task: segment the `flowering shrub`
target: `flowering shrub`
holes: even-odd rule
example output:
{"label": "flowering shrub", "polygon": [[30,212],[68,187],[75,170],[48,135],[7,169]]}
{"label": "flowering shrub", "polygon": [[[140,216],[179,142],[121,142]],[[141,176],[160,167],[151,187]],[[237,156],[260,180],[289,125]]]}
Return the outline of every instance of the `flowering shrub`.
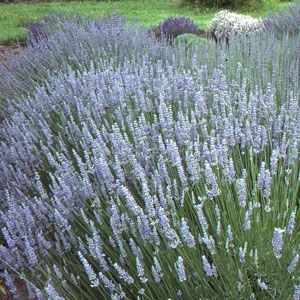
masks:
{"label": "flowering shrub", "polygon": [[154,29],[154,34],[156,38],[156,39],[160,40],[164,38],[168,41],[171,42],[177,37],[180,35],[185,34],[192,34],[201,37],[205,37],[206,35],[205,31],[199,29],[198,25],[188,18],[184,17],[171,17],[173,18],[168,18],[165,20]]}
{"label": "flowering shrub", "polygon": [[0,221],[2,241],[0,248],[1,275],[17,299],[16,277],[21,274],[26,280],[29,297],[41,299],[177,299],[220,298],[237,299],[290,298],[299,299],[300,287],[298,204],[300,119],[299,96],[299,77],[296,70],[300,37],[283,35],[282,40],[267,32],[232,41],[230,50],[214,44],[197,44],[187,49],[180,44],[170,47],[142,34],[144,29],[124,25],[122,18],[113,17],[95,21],[60,20],[62,28],[50,34],[46,40],[35,43],[9,68],[0,68],[3,112],[0,130],[1,145],[0,160]]}
{"label": "flowering shrub", "polygon": [[208,27],[208,32],[213,33],[212,34],[216,41],[235,35],[243,35],[249,33],[261,31],[264,29],[263,23],[260,19],[256,19],[250,16],[233,13],[227,10],[222,10],[215,15],[213,19],[209,22]]}

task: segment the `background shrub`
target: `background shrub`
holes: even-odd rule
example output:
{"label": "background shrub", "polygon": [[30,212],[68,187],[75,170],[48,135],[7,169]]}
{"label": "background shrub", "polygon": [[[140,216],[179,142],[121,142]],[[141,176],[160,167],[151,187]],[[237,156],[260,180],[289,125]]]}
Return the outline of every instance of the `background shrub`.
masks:
{"label": "background shrub", "polygon": [[263,1],[261,0],[184,0],[185,3],[191,4],[195,6],[197,6],[201,8],[205,7],[214,8],[231,8],[233,9],[245,7],[251,8],[255,8],[261,6]]}
{"label": "background shrub", "polygon": [[264,30],[264,23],[259,19],[254,18],[250,16],[234,13],[233,13],[228,10],[222,10],[215,14],[214,18],[209,22],[207,27],[207,31],[212,35],[216,42],[226,39],[228,43],[230,37],[237,35],[247,35],[255,33]]}
{"label": "background shrub", "polygon": [[197,24],[192,21],[191,19],[184,17],[171,17],[166,19],[161,23],[149,32],[151,33],[152,31],[156,39],[160,40],[165,39],[170,42],[172,43],[176,37],[177,37],[184,34],[191,34],[195,35],[199,37],[206,37],[206,35],[205,31],[200,29]]}
{"label": "background shrub", "polygon": [[[8,4],[13,3],[40,3],[55,2],[52,0],[0,0],[0,3]],[[87,2],[91,0],[82,0],[84,1],[78,0],[60,0],[60,2],[80,2],[78,1],[82,2],[85,1]],[[108,0],[106,0],[96,0],[96,2],[104,2]],[[119,1],[121,0],[109,0],[110,2]]]}

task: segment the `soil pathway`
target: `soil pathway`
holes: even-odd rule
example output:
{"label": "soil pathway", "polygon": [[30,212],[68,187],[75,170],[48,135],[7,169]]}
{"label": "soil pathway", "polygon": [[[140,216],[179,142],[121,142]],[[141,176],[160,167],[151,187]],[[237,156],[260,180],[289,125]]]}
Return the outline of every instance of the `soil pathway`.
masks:
{"label": "soil pathway", "polygon": [[22,50],[25,47],[20,46],[20,47],[4,45],[0,45],[0,63],[5,63],[9,54],[9,53],[13,53],[15,55],[19,54]]}

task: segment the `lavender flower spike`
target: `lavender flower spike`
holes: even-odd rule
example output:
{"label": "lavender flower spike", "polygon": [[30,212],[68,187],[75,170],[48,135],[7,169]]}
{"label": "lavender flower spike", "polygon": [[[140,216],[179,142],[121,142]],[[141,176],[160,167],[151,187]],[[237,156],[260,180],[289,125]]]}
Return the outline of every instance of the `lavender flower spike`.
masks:
{"label": "lavender flower spike", "polygon": [[207,276],[217,276],[217,272],[216,268],[213,263],[211,265],[208,261],[207,259],[203,254],[202,259],[203,269]]}
{"label": "lavender flower spike", "polygon": [[99,278],[98,280],[97,276],[92,267],[86,259],[82,254],[79,250],[78,255],[85,269],[86,273],[88,276],[90,283],[91,287],[97,287],[99,284]]}
{"label": "lavender flower spike", "polygon": [[299,259],[299,256],[300,255],[296,254],[292,261],[287,269],[288,273],[290,274],[294,271]]}
{"label": "lavender flower spike", "polygon": [[181,282],[186,281],[186,273],[184,267],[183,260],[181,256],[179,256],[177,260],[177,270],[180,283]]}
{"label": "lavender flower spike", "polygon": [[284,230],[280,228],[275,228],[274,231],[272,241],[273,251],[276,258],[278,259],[282,256],[281,252],[283,245],[283,234],[285,230]]}
{"label": "lavender flower spike", "polygon": [[300,284],[296,285],[294,285],[294,289],[293,300],[300,300]]}

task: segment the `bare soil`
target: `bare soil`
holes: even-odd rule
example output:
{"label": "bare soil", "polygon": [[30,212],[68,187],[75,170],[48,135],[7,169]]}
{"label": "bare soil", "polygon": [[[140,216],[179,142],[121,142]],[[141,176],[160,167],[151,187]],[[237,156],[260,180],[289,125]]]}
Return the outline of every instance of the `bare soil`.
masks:
{"label": "bare soil", "polygon": [[14,55],[16,55],[20,53],[23,49],[23,47],[10,46],[4,45],[0,45],[0,63],[5,63],[7,60],[7,58],[10,52],[11,53]]}

